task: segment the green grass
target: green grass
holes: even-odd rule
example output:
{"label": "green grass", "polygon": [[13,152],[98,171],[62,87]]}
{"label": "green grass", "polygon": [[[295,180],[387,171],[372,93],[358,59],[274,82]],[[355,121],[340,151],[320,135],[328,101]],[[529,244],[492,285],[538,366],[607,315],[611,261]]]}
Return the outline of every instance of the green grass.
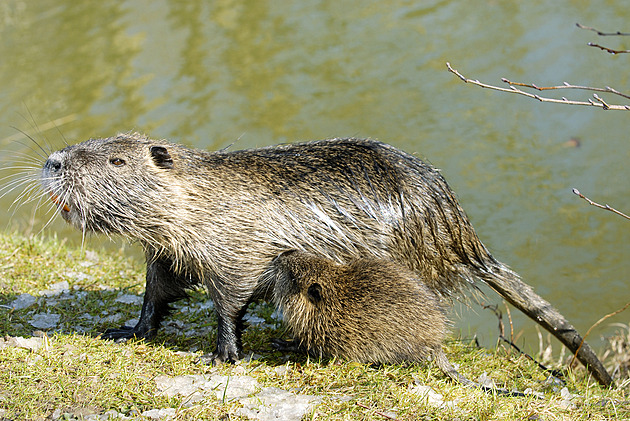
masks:
{"label": "green grass", "polygon": [[[306,418],[321,420],[386,420],[385,415],[401,420],[425,419],[430,420],[472,419],[481,420],[555,420],[630,419],[630,409],[625,388],[602,389],[580,369],[566,373],[566,387],[573,396],[572,406],[566,407],[559,391],[563,386],[549,384],[545,373],[525,358],[503,348],[482,349],[465,340],[451,340],[445,346],[446,354],[465,376],[475,380],[484,372],[500,386],[523,391],[528,388],[545,395],[542,399],[499,396],[463,387],[451,381],[433,364],[391,365],[375,366],[335,360],[313,361],[302,355],[289,355],[274,351],[270,345],[270,337],[284,337],[282,326],[270,317],[274,309],[266,305],[252,305],[253,311],[268,322],[262,327],[252,326],[245,331],[244,350],[257,356],[252,362],[214,367],[201,363],[198,357],[213,350],[216,320],[207,306],[210,301],[202,291],[195,291],[190,300],[178,303],[176,312],[165,324],[157,339],[151,342],[135,341],[119,344],[98,339],[98,333],[109,327],[116,327],[139,315],[140,305],[116,301],[123,294],[142,294],[144,286],[143,266],[122,253],[73,249],[54,239],[31,238],[0,234],[0,304],[9,304],[24,292],[38,297],[36,304],[21,310],[0,307],[0,336],[43,336],[43,344],[37,351],[10,346],[0,348],[0,419],[45,420],[54,415],[66,419],[79,419],[89,414],[101,414],[111,410],[136,418],[144,411],[156,408],[176,408],[176,419],[241,419],[236,412],[241,404],[236,401],[221,402],[211,397],[189,406],[181,398],[170,398],[157,394],[156,377],[192,374],[251,375],[264,387],[273,386],[296,393],[322,396],[322,400]],[[428,404],[425,398],[411,392],[416,385],[428,385],[452,406],[440,408]],[[59,322],[54,329],[42,332],[28,324],[36,313],[60,314]],[[44,296],[39,293],[64,280],[69,283],[69,292],[54,296]]]}

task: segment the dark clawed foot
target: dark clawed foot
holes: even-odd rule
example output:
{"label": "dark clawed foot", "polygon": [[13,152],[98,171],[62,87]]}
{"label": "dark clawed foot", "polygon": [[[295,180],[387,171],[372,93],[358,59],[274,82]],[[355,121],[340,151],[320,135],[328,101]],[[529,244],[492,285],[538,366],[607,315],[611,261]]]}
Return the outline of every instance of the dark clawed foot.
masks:
{"label": "dark clawed foot", "polygon": [[128,326],[122,326],[117,329],[108,329],[101,335],[101,339],[109,340],[113,340],[117,343],[124,342],[131,339],[149,339],[149,335],[148,335],[137,330],[136,328]]}
{"label": "dark clawed foot", "polygon": [[218,350],[211,354],[206,354],[198,358],[201,363],[216,366],[220,365],[224,363],[229,363],[233,364],[241,359],[241,353],[235,349],[230,350],[224,350],[222,353]]}
{"label": "dark clawed foot", "polygon": [[297,342],[293,340],[284,340],[277,338],[272,338],[271,343],[272,346],[275,350],[285,352],[299,352],[300,348]]}

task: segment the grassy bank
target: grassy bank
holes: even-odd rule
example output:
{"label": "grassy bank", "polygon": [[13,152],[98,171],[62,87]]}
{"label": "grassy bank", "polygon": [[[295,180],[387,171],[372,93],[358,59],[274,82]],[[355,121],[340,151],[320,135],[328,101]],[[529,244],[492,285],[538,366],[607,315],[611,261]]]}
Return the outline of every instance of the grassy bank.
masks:
{"label": "grassy bank", "polygon": [[241,419],[243,400],[205,394],[195,401],[186,396],[160,393],[160,379],[187,376],[228,376],[228,380],[246,376],[253,378],[258,388],[278,388],[296,395],[312,395],[320,398],[306,413],[305,419],[331,420],[342,419],[352,420],[475,419],[483,420],[630,419],[630,405],[624,388],[602,389],[580,369],[567,373],[564,384],[549,380],[549,376],[525,358],[502,348],[482,349],[465,340],[452,340],[444,347],[449,358],[466,377],[476,380],[484,373],[498,385],[511,390],[531,390],[537,394],[523,398],[500,396],[466,388],[452,382],[432,364],[372,366],[342,361],[314,361],[299,355],[288,355],[274,351],[270,345],[270,338],[284,336],[281,326],[273,315],[274,309],[266,305],[252,305],[250,325],[244,335],[244,351],[255,356],[251,361],[212,368],[199,360],[202,354],[213,350],[216,321],[212,313],[212,304],[202,291],[194,292],[191,300],[179,303],[156,340],[149,342],[138,341],[119,344],[97,339],[98,333],[109,327],[116,327],[138,316],[144,284],[143,267],[120,253],[70,249],[57,240],[0,235],[0,336],[4,337],[0,344],[0,419],[93,419],[98,413],[146,419],[149,410],[172,408],[169,419]]}

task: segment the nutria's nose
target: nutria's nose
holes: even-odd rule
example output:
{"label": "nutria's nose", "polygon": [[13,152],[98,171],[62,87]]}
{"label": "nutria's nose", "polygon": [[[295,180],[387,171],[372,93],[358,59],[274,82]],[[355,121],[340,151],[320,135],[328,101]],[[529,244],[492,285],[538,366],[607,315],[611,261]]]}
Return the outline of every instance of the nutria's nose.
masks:
{"label": "nutria's nose", "polygon": [[61,158],[57,152],[55,152],[49,156],[44,165],[44,170],[54,173],[59,172],[62,168],[62,162]]}
{"label": "nutria's nose", "polygon": [[58,172],[61,168],[62,165],[60,161],[56,160],[49,159],[45,162],[44,167],[45,169],[51,172]]}

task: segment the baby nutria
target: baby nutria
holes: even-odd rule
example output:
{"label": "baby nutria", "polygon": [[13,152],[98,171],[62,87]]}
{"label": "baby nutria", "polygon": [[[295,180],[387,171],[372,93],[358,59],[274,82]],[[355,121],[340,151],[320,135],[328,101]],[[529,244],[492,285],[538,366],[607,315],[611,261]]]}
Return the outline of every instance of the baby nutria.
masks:
{"label": "baby nutria", "polygon": [[41,182],[64,219],[85,232],[118,234],[141,243],[147,260],[146,289],[142,311],[137,326],[108,330],[103,336],[110,339],[153,338],[172,302],[186,296],[186,290],[202,283],[207,286],[218,315],[217,348],[212,358],[218,362],[238,359],[240,349],[241,319],[250,301],[264,297],[270,286],[262,275],[271,260],[285,250],[298,249],[341,263],[364,257],[395,261],[411,270],[430,287],[444,297],[455,297],[480,278],[511,303],[551,332],[581,359],[601,383],[610,384],[611,378],[591,350],[567,320],[486,250],[442,175],[436,169],[413,156],[378,141],[357,139],[332,139],[246,150],[206,152],[133,133],[102,139],[91,139],[50,154],[42,169]]}
{"label": "baby nutria", "polygon": [[[448,321],[443,301],[412,272],[395,263],[377,259],[358,259],[344,265],[308,253],[292,250],[281,254],[271,262],[270,272],[274,280],[273,301],[281,312],[295,345],[315,357],[334,356],[365,363],[401,363],[407,361],[424,361],[442,353],[441,345],[446,335]],[[453,371],[439,365],[449,374]]]}
{"label": "baby nutria", "polygon": [[308,253],[292,250],[281,254],[273,260],[270,266],[270,273],[274,280],[273,301],[282,312],[284,321],[293,337],[293,341],[274,340],[274,346],[280,350],[303,350],[316,357],[332,356],[364,363],[390,363],[417,362],[432,359],[445,374],[464,385],[477,387],[490,391],[524,397],[523,393],[485,387],[469,380],[458,372],[448,360],[441,346],[446,335],[448,321],[443,301],[412,272],[396,263],[377,259],[359,259],[344,265]]}

